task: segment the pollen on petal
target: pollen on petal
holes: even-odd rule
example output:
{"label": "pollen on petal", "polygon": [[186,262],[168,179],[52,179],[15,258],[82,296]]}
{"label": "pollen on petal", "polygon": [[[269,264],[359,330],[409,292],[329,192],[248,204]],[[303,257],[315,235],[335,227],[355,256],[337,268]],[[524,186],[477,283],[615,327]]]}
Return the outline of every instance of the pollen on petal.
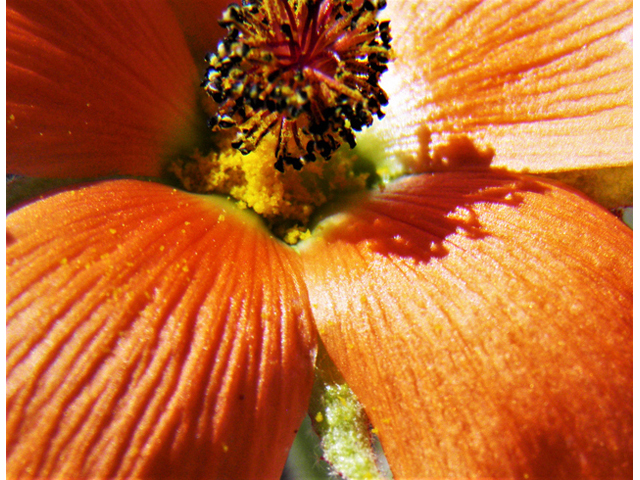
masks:
{"label": "pollen on petal", "polygon": [[632,469],[632,232],[611,214],[581,196],[555,184],[504,173],[487,171],[414,176],[388,185],[385,190],[361,199],[340,215],[324,220],[300,249],[313,312],[323,344],[361,402],[377,431],[394,475],[401,478],[546,478],[629,477]]}
{"label": "pollen on petal", "polygon": [[[609,166],[625,166],[631,163],[632,143],[632,50],[628,35],[632,25],[632,4],[630,0],[612,2],[607,0],[518,2],[496,0],[477,3],[458,0],[443,2],[420,2],[401,0],[390,3],[387,12],[394,28],[394,47],[396,58],[380,81],[390,98],[385,121],[375,124],[365,135],[385,140],[387,152],[419,169],[429,168],[429,153],[455,135],[463,135],[495,151],[494,165],[520,171],[540,172]],[[419,133],[425,127],[432,134],[427,138]]]}
{"label": "pollen on petal", "polygon": [[171,9],[163,2],[129,1],[125,2],[69,0],[59,4],[38,0],[30,1],[12,0],[7,3],[7,111],[9,122],[7,130],[7,170],[12,173],[34,176],[83,178],[115,174],[158,175],[168,157],[195,142],[199,131],[204,130],[206,119],[199,118],[198,93],[198,73],[179,25]]}
{"label": "pollen on petal", "polygon": [[19,209],[7,218],[7,231],[12,239],[7,251],[7,274],[12,280],[7,289],[7,470],[9,478],[279,478],[294,432],[305,413],[312,383],[315,338],[297,256],[271,239],[256,219],[233,212],[230,204],[173,190],[162,185],[133,181],[113,181],[58,194]]}

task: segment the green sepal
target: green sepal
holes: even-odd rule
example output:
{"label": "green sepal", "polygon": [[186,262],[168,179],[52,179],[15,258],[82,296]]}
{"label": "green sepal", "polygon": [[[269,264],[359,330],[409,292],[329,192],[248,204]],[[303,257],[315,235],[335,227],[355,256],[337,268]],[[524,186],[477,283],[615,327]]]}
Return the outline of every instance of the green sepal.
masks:
{"label": "green sepal", "polygon": [[309,412],[313,427],[320,438],[324,454],[323,458],[339,476],[349,479],[379,479],[383,478],[376,464],[374,451],[372,447],[372,435],[369,420],[362,406],[320,343],[316,366],[316,375]]}

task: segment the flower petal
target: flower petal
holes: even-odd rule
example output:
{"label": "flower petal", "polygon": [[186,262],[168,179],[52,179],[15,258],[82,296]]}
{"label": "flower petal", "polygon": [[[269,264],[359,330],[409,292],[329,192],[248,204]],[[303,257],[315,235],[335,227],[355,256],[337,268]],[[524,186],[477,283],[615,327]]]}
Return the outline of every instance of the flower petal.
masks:
{"label": "flower petal", "polygon": [[7,406],[8,477],[14,478],[279,478],[296,431],[306,411],[312,383],[315,329],[311,326],[307,294],[300,279],[300,260],[289,250],[272,240],[253,218],[239,216],[228,204],[179,192],[161,185],[132,181],[107,182],[50,197],[19,210],[8,217],[8,246]]}
{"label": "flower petal", "polygon": [[425,168],[431,160],[428,156],[452,135],[462,135],[474,140],[480,148],[489,147],[494,151],[493,165],[520,171],[540,172],[592,167],[629,165],[632,160],[632,50],[631,45],[632,1],[612,2],[608,0],[443,1],[421,1],[404,0],[389,3],[394,48],[398,57],[381,80],[390,98],[386,118],[371,132],[388,140],[392,153],[411,156]]}
{"label": "flower petal", "polygon": [[560,181],[577,189],[602,206],[610,210],[627,207],[633,204],[633,164],[626,167],[619,167],[579,170],[572,170],[557,172],[551,172],[544,174],[545,177]]}
{"label": "flower petal", "polygon": [[377,430],[395,478],[428,478],[439,477],[560,478],[615,477],[631,475],[632,449],[632,251],[630,230],[611,215],[585,199],[553,184],[505,173],[472,171],[418,176],[400,181],[354,205],[348,213],[326,219],[302,249],[305,274],[317,327],[328,352],[363,405]]}
{"label": "flower petal", "polygon": [[125,2],[68,0],[54,2],[41,0],[9,0],[7,8],[7,168],[9,172],[36,176],[83,177],[112,174],[158,175],[163,158],[186,146],[193,145],[199,125],[197,96],[199,77],[183,35],[172,11],[163,1],[134,0]]}
{"label": "flower petal", "polygon": [[228,0],[169,0],[169,3],[173,9],[181,25],[186,37],[187,42],[193,55],[197,65],[205,66],[204,58],[207,53],[216,51],[218,43],[225,35],[226,30],[218,25],[218,20],[221,19],[223,10],[232,2]]}

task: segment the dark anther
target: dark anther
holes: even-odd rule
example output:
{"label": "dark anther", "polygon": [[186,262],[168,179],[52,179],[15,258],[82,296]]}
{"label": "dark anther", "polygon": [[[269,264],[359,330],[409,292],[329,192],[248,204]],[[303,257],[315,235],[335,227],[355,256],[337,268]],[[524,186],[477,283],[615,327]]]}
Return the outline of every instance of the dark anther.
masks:
{"label": "dark anther", "polygon": [[347,130],[342,130],[341,133],[342,138],[349,144],[350,148],[355,148],[356,144],[356,143],[355,137],[352,132]]}
{"label": "dark anther", "polygon": [[[382,119],[381,106],[389,102],[379,85],[380,75],[387,70],[391,37],[389,21],[376,21],[376,12],[385,8],[387,0],[281,0],[282,4],[271,12],[262,0],[241,0],[242,5],[232,4],[223,13],[220,24],[227,28],[227,35],[218,45],[216,50],[205,57],[208,67],[203,83],[205,90],[218,105],[218,112],[209,122],[210,127],[216,129],[239,128],[232,146],[244,154],[251,153],[267,135],[275,136],[275,167],[282,172],[286,163],[299,170],[305,163],[321,157],[328,159],[343,143],[355,147],[355,132],[372,124],[375,115]],[[336,21],[341,27],[343,32],[335,32]]]}
{"label": "dark anther", "polygon": [[223,13],[222,19],[218,21],[219,25],[225,28],[230,28],[234,22],[240,23],[242,20],[240,9],[241,7],[234,3],[231,3],[228,7]]}
{"label": "dark anther", "polygon": [[370,110],[374,111],[378,111],[378,110],[380,107],[380,105],[377,99],[373,98],[369,98],[367,102],[367,106]]}
{"label": "dark anther", "polygon": [[274,70],[274,71],[270,73],[267,77],[268,82],[273,83],[278,77],[281,73],[281,71],[279,70]]}
{"label": "dark anther", "polygon": [[330,144],[324,140],[320,140],[322,141],[317,142],[317,146],[320,151],[322,155],[325,159],[328,159],[333,151]]}
{"label": "dark anther", "polygon": [[289,156],[285,156],[284,158],[284,162],[292,166],[293,166],[294,169],[299,170],[302,168],[303,164],[300,158]]}
{"label": "dark anther", "polygon": [[225,40],[230,42],[233,43],[236,41],[237,41],[239,34],[239,30],[236,28],[232,28],[229,33],[225,39]]}
{"label": "dark anther", "polygon": [[265,103],[262,99],[255,97],[257,98],[251,98],[250,96],[249,103],[249,107],[250,105],[253,110],[258,110],[263,108],[265,104]]}
{"label": "dark anther", "polygon": [[220,126],[220,128],[228,128],[235,127],[236,123],[237,122],[234,122],[232,118],[225,116],[218,121],[218,126]]}
{"label": "dark anther", "polygon": [[316,145],[315,141],[311,140],[307,143],[306,150],[308,154],[311,154],[315,149]]}
{"label": "dark anther", "polygon": [[294,119],[296,118],[302,113],[303,109],[295,107],[289,107],[288,111],[289,117]]}
{"label": "dark anther", "polygon": [[321,135],[325,133],[329,128],[329,126],[328,122],[317,122],[319,123],[310,124],[309,129],[311,133],[317,135]]}
{"label": "dark anther", "polygon": [[342,115],[344,115],[347,119],[351,120],[353,117],[353,110],[351,106],[349,105],[344,105],[340,107],[340,111]]}
{"label": "dark anther", "polygon": [[386,94],[383,90],[379,89],[375,92],[377,100],[380,104],[380,105],[384,106],[388,105],[388,98]]}
{"label": "dark anther", "polygon": [[230,4],[227,10],[229,14],[235,21],[240,22],[242,21],[242,16],[240,8],[237,4],[231,3],[233,4]]}
{"label": "dark anther", "polygon": [[351,124],[351,128],[356,131],[361,131],[364,124],[359,118],[355,117],[352,117],[354,118],[350,120]]}
{"label": "dark anther", "polygon": [[282,31],[290,40],[293,37],[291,27],[289,24],[285,23],[284,23],[280,25],[281,32]]}

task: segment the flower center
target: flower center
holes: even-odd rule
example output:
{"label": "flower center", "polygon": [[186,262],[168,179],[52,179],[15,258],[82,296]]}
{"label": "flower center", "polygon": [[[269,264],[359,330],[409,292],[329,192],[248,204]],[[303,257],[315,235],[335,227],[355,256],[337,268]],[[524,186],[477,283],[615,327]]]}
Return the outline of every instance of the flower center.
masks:
{"label": "flower center", "polygon": [[385,0],[243,0],[242,6],[233,4],[226,9],[220,22],[228,31],[215,52],[207,55],[208,69],[202,86],[218,106],[210,122],[213,132],[213,147],[207,154],[196,151],[189,159],[180,159],[172,164],[171,170],[186,189],[193,192],[222,194],[235,199],[240,208],[250,208],[262,217],[275,235],[292,244],[310,234],[307,228],[314,213],[318,208],[342,195],[364,190],[378,177],[373,165],[346,150],[341,145],[355,146],[355,132],[372,124],[373,116],[384,117],[381,107],[387,104],[387,96],[379,85],[380,74],[386,71],[390,53],[389,21],[376,21],[376,13],[385,7]]}
{"label": "flower center", "polygon": [[355,146],[354,132],[372,124],[374,115],[381,119],[384,115],[380,107],[387,104],[387,96],[379,85],[379,77],[387,68],[390,50],[389,21],[378,22],[375,15],[386,6],[385,0],[244,0],[241,6],[232,4],[224,13],[220,24],[228,30],[227,35],[207,58],[209,65],[203,85],[206,91],[219,106],[210,123],[213,129],[237,129],[231,145],[245,155],[255,150],[260,142],[272,132],[276,137],[274,148],[275,168],[283,173],[285,163],[300,170],[304,164],[320,158],[328,160],[343,143]]}

